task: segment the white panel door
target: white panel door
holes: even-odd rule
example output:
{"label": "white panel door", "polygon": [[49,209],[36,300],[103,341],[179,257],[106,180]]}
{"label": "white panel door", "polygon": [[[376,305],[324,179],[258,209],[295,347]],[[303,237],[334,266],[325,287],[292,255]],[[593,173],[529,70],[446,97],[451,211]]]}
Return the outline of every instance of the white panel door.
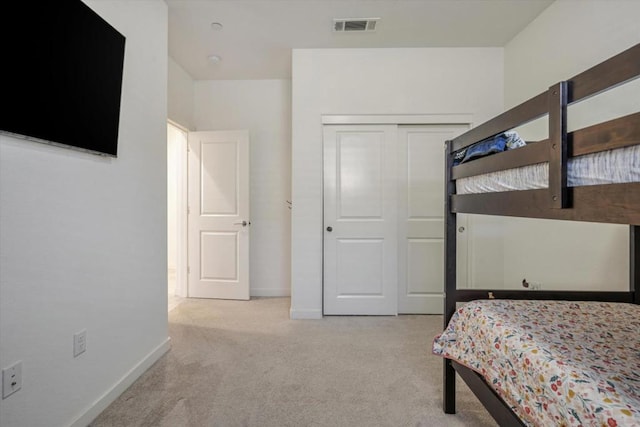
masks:
{"label": "white panel door", "polygon": [[397,203],[396,126],[371,125],[363,126],[324,126],[324,314],[381,315],[397,315]]}
{"label": "white panel door", "polygon": [[188,297],[249,300],[249,140],[248,131],[206,131],[189,133],[188,188],[189,209],[188,220],[188,256],[189,260],[188,279]]}
{"label": "white panel door", "polygon": [[[398,309],[399,313],[434,314],[441,314],[443,310],[444,270],[444,142],[468,130],[468,126],[434,125],[427,125],[416,127],[400,127],[398,132],[399,168],[399,177],[398,234],[399,238],[398,257]],[[457,273],[462,283],[466,275],[466,236],[464,229],[466,218],[462,215],[458,215],[459,225],[458,241],[459,265],[463,270]]]}

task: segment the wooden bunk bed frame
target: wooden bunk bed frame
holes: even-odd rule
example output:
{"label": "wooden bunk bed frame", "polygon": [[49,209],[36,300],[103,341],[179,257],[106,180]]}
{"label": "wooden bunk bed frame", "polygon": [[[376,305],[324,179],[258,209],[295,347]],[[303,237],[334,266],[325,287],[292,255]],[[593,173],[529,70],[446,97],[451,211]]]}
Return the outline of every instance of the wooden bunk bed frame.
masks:
{"label": "wooden bunk bed frame", "polygon": [[[636,78],[640,76],[640,44],[623,52],[566,81],[557,84],[540,94],[454,139],[446,142],[445,211],[445,328],[455,311],[457,303],[487,298],[624,302],[640,304],[640,183],[631,183],[567,187],[567,158],[640,144],[640,112],[567,133],[567,106]],[[614,292],[456,289],[456,238],[458,213],[495,215],[624,224],[630,224],[630,268],[628,292]],[[455,194],[455,179],[535,164],[549,161],[549,187],[544,189],[459,195]],[[449,359],[444,359],[443,396],[444,413],[455,413],[455,374],[456,371],[501,426],[525,425],[512,410],[477,373]],[[536,119],[548,114],[549,138],[511,151],[507,151],[454,166],[454,152]]]}

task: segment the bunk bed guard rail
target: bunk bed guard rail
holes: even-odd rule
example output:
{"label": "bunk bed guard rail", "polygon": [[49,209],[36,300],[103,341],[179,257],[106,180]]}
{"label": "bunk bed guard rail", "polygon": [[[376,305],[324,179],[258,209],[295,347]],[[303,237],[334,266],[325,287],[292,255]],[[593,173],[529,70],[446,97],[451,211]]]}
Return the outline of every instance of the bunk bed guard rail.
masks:
{"label": "bunk bed guard rail", "polygon": [[[638,144],[640,140],[640,112],[575,131],[567,134],[567,107],[571,104],[580,101],[640,76],[640,45],[636,45],[609,60],[571,78],[553,85],[548,90],[446,143],[448,156],[471,145],[544,116],[548,115],[549,132],[548,139],[524,146],[516,150],[500,153],[499,159],[482,158],[455,166],[449,165],[448,182],[461,178],[545,162],[549,162],[549,185],[547,189],[477,194],[456,195],[454,186],[446,193],[451,211],[458,213],[472,213],[603,222],[640,225],[640,212],[632,207],[640,205],[640,183],[619,184],[604,191],[598,186],[567,188],[567,158]],[[607,218],[602,217],[602,205],[610,205]],[[575,192],[579,192],[581,197],[571,197]],[[581,205],[574,205],[577,200]]]}

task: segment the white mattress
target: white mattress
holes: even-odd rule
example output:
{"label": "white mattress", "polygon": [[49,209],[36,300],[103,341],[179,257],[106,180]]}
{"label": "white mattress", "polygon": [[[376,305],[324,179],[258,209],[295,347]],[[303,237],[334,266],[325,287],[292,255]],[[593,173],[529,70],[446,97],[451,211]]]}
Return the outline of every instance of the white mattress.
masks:
{"label": "white mattress", "polygon": [[[632,182],[640,182],[640,145],[600,152],[569,159],[567,169],[567,179],[569,187],[604,184]],[[548,188],[548,163],[540,163],[519,168],[506,170],[464,178],[456,179],[456,194],[467,194]]]}

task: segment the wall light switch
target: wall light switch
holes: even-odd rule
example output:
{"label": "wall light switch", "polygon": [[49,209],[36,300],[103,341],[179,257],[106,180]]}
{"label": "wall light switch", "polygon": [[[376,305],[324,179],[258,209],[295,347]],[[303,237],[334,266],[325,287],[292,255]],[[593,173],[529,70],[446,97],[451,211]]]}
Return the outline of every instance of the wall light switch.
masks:
{"label": "wall light switch", "polygon": [[22,383],[22,362],[18,361],[11,366],[2,370],[2,398],[4,399],[21,389]]}

